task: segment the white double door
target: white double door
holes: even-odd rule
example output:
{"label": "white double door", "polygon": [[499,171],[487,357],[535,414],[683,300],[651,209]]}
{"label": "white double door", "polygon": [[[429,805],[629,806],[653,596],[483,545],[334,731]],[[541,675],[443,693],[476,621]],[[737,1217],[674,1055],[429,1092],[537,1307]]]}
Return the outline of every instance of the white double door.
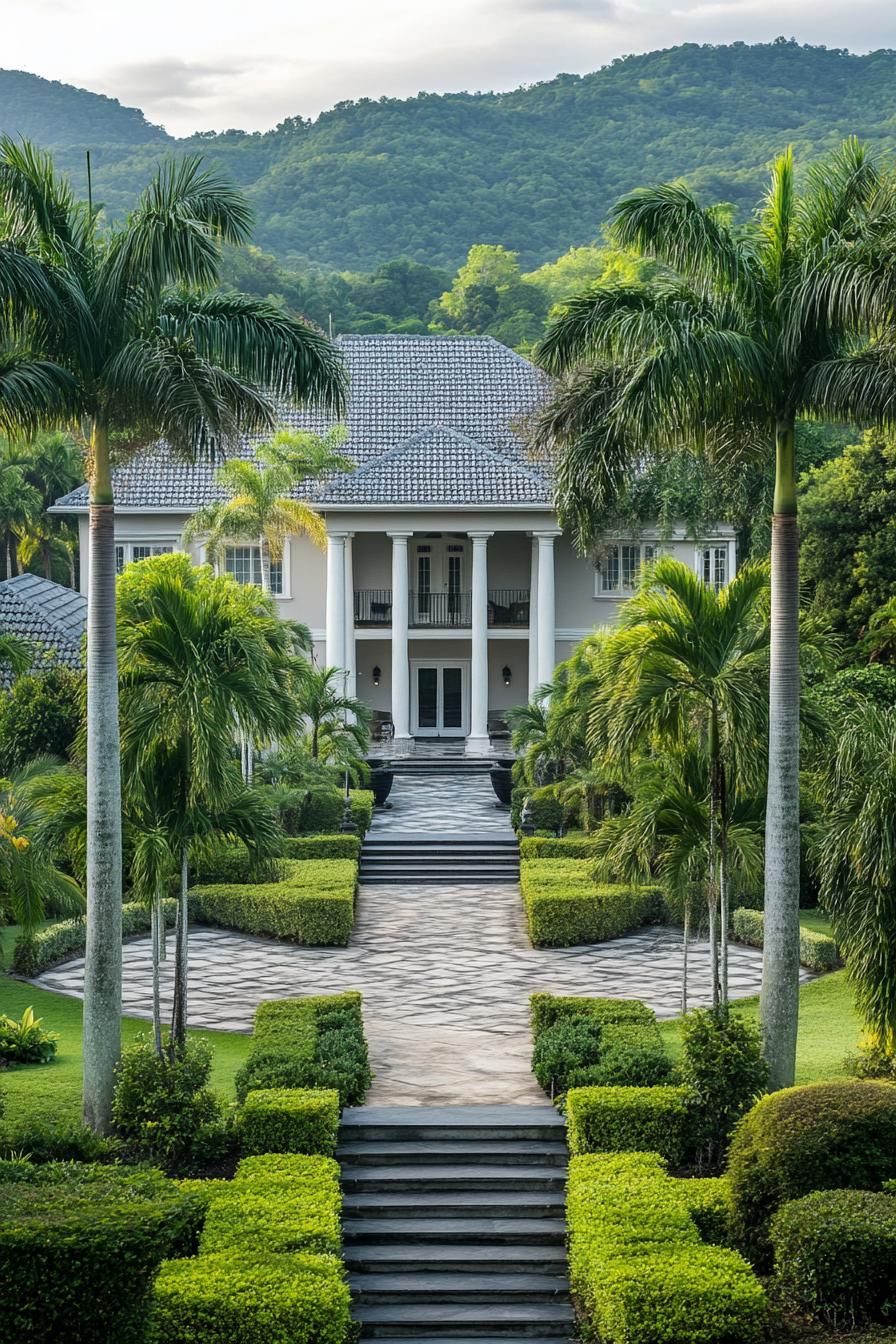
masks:
{"label": "white double door", "polygon": [[412,618],[414,625],[460,626],[469,624],[469,596],[467,590],[467,543],[460,539],[435,538],[414,543]]}
{"label": "white double door", "polygon": [[413,735],[423,737],[466,737],[469,732],[469,713],[470,699],[469,680],[470,662],[461,660],[417,660],[411,659],[411,722]]}

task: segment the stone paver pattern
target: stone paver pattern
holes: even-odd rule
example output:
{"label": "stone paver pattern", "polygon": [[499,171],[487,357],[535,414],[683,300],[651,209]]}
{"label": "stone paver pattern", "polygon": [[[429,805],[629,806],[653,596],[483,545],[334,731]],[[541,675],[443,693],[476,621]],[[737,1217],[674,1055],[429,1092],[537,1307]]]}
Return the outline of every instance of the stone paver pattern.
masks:
{"label": "stone paver pattern", "polygon": [[395,835],[471,835],[513,839],[508,807],[498,804],[487,770],[461,773],[399,775],[396,779],[387,802],[391,806],[378,810],[371,837],[386,838]]}
{"label": "stone paver pattern", "polygon": [[[355,929],[347,948],[304,948],[215,929],[195,929],[190,935],[190,1021],[193,1026],[249,1032],[255,1007],[267,998],[361,990],[375,1079],[368,1101],[375,1104],[530,1103],[544,1100],[529,1069],[528,996],[534,991],[641,998],[665,1018],[679,1012],[683,948],[680,930],[652,927],[604,944],[563,949],[534,949],[528,941],[518,885],[362,885]],[[422,813],[433,831],[436,812],[453,821],[453,833],[508,829],[507,813],[496,810],[488,779],[472,774],[442,778],[400,777],[394,785],[395,809],[376,818],[376,834],[391,831],[393,817],[402,818],[395,830],[407,832]],[[124,945],[124,1012],[130,1016],[149,1018],[151,998],[151,946],[143,937]],[[731,997],[752,996],[760,986],[761,952],[734,944],[730,950]],[[709,944],[696,941],[689,948],[690,1004],[709,1002]],[[44,988],[80,997],[83,989],[83,959],[46,972],[34,982]],[[162,1001],[169,1012],[173,957],[162,966]]]}

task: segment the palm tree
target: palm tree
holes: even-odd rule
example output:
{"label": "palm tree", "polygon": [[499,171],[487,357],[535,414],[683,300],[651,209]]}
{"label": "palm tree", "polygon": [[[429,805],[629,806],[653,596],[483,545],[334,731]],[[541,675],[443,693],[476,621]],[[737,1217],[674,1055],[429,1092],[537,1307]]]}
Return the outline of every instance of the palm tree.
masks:
{"label": "palm tree", "polygon": [[189,856],[193,843],[221,829],[262,845],[271,853],[280,835],[274,814],[261,797],[244,789],[232,748],[234,729],[261,740],[288,735],[296,726],[295,692],[298,655],[294,626],[276,617],[270,598],[227,577],[216,578],[209,567],[193,567],[186,555],[157,556],[125,571],[118,586],[123,760],[129,782],[127,795],[144,831],[159,830],[167,839],[179,871],[180,894],[175,963],[175,1003],[171,1041],[181,1045],[186,1031]]}
{"label": "palm tree", "polygon": [[869,1047],[893,1059],[896,1055],[896,971],[893,958],[893,939],[896,926],[896,837],[893,830],[896,813],[896,709],[866,701],[849,710],[836,725],[836,741],[816,780],[819,806],[816,854],[820,901],[831,918],[837,942],[842,951]]}
{"label": "palm tree", "polygon": [[[710,953],[713,1006],[719,1006],[719,976],[713,914],[714,904],[707,840],[710,826],[710,782],[707,758],[700,745],[692,743],[669,750],[668,745],[635,761],[624,781],[631,805],[604,821],[594,837],[599,870],[608,878],[638,882],[658,878],[683,911],[682,1015],[688,1011],[688,957],[694,892],[703,890],[710,915]],[[762,867],[762,817],[755,800],[740,796],[728,805],[727,844],[730,866],[748,881],[758,880]],[[720,983],[724,992],[726,982],[723,974]]]}
{"label": "palm tree", "polygon": [[40,514],[31,522],[26,538],[29,552],[39,554],[45,578],[53,578],[53,554],[65,548],[55,544],[60,534],[68,530],[65,524],[52,520],[47,511],[56,499],[72,490],[83,478],[83,456],[78,445],[67,431],[57,430],[38,434],[28,449],[25,471],[26,481],[37,490],[40,497]]}
{"label": "palm tree", "polygon": [[245,432],[268,432],[277,420],[277,402],[309,401],[338,412],[344,404],[344,375],[338,353],[322,334],[269,302],[216,292],[221,244],[246,242],[251,215],[244,197],[223,178],[190,156],[161,166],[125,223],[101,231],[96,213],[77,200],[48,157],[27,143],[0,140],[0,288],[5,356],[0,357],[0,430],[17,436],[62,424],[77,426],[86,447],[90,492],[87,763],[89,823],[84,1028],[84,1116],[99,1131],[108,1128],[120,1036],[121,817],[115,605],[113,446],[138,447],[163,437],[170,452],[190,460],[237,444]]}
{"label": "palm tree", "polygon": [[587,546],[606,524],[624,482],[644,460],[688,449],[722,461],[775,454],[766,852],[765,944],[761,1017],[772,1088],[792,1084],[795,1066],[799,957],[799,578],[794,431],[798,415],[845,423],[896,421],[896,367],[891,327],[896,301],[893,260],[896,256],[896,187],[859,143],[849,139],[837,152],[808,168],[802,193],[795,186],[793,156],[789,150],[773,166],[768,193],[753,222],[735,227],[723,208],[703,208],[687,188],[677,183],[641,189],[623,198],[614,209],[613,240],[660,264],[647,283],[599,285],[572,300],[550,325],[537,354],[544,365],[564,380],[536,428],[536,440],[556,453],[559,510]]}
{"label": "palm tree", "polygon": [[718,592],[680,561],[663,556],[645,571],[639,590],[621,607],[618,625],[606,641],[597,669],[588,729],[593,747],[604,746],[611,759],[626,764],[639,752],[657,743],[677,751],[698,743],[707,761],[708,807],[707,845],[710,886],[710,934],[714,964],[717,919],[721,954],[718,980],[723,1004],[727,997],[728,873],[730,808],[737,794],[757,782],[757,745],[764,737],[766,710],[762,685],[768,655],[769,629],[767,606],[768,577],[765,565],[746,566]]}
{"label": "palm tree", "polygon": [[38,491],[27,479],[22,464],[7,459],[0,464],[0,531],[4,536],[5,578],[12,577],[14,567],[13,558],[15,554],[17,572],[22,573],[21,558],[18,553],[19,543],[33,528],[41,514],[41,499]]}
{"label": "palm tree", "polygon": [[183,533],[184,542],[204,536],[207,559],[216,561],[224,543],[241,540],[259,545],[261,588],[266,594],[271,592],[271,563],[282,560],[284,544],[290,534],[306,535],[322,547],[326,542],[326,527],[320,514],[308,503],[291,497],[291,491],[302,481],[336,471],[352,470],[355,463],[334,451],[344,438],[344,432],[332,429],[324,439],[309,433],[282,431],[255,449],[256,462],[235,458],[225,463],[217,473],[217,482],[229,498],[206,505],[189,519]]}
{"label": "palm tree", "polygon": [[344,671],[334,667],[311,667],[303,678],[297,692],[296,710],[307,726],[306,742],[310,759],[344,769],[354,767],[367,748],[371,712],[366,703],[339,690],[340,681],[344,683]]}

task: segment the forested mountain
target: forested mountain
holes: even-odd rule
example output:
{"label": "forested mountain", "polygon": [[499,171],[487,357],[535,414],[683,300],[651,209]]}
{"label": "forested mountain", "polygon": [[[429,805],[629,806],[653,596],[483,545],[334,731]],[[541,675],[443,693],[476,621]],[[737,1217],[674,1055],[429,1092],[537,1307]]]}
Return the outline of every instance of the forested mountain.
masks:
{"label": "forested mountain", "polygon": [[33,135],[58,153],[59,160],[83,181],[83,147],[94,149],[94,195],[114,211],[125,208],[161,152],[203,150],[247,188],[257,212],[256,243],[289,264],[370,271],[387,259],[404,256],[431,266],[457,268],[472,243],[496,243],[519,252],[522,267],[532,268],[598,236],[608,209],[620,193],[638,184],[682,175],[708,199],[731,201],[741,211],[753,205],[769,158],[790,142],[804,162],[852,132],[879,146],[896,147],[896,52],[887,50],[859,56],[780,40],[764,45],[686,46],[617,60],[590,76],[567,75],[505,94],[463,93],[340,103],[311,122],[295,117],[265,135],[233,131],[174,141],[116,102],[14,72],[0,73],[0,130]]}

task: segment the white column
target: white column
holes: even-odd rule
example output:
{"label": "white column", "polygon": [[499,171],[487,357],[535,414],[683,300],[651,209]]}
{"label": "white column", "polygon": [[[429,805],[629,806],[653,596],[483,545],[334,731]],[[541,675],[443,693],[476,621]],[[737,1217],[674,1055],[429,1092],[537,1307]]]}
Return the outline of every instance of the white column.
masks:
{"label": "white column", "polygon": [[531,568],[529,598],[528,676],[528,692],[530,699],[538,684],[538,540],[533,534],[531,544]]}
{"label": "white column", "polygon": [[347,533],[345,542],[344,569],[345,591],[345,658],[344,665],[347,673],[346,684],[346,693],[353,698],[356,694],[356,655],[354,609],[353,562],[353,533]]}
{"label": "white column", "polygon": [[392,546],[392,654],[391,677],[392,713],[394,729],[393,743],[407,750],[410,748],[410,698],[408,648],[408,540],[412,533],[406,532],[391,532]]}
{"label": "white column", "polygon": [[538,641],[537,677],[540,684],[551,680],[555,666],[555,600],[554,539],[558,532],[540,532],[535,534],[538,544],[538,581],[537,585],[538,601]]}
{"label": "white column", "polygon": [[470,532],[469,536],[473,544],[471,599],[471,705],[470,728],[465,747],[467,754],[481,755],[489,751],[488,723],[488,595],[487,548],[490,532]]}
{"label": "white column", "polygon": [[342,532],[331,532],[327,536],[326,642],[326,662],[329,667],[345,668],[345,626],[346,622],[345,605],[346,591],[345,568],[345,548],[346,534]]}

